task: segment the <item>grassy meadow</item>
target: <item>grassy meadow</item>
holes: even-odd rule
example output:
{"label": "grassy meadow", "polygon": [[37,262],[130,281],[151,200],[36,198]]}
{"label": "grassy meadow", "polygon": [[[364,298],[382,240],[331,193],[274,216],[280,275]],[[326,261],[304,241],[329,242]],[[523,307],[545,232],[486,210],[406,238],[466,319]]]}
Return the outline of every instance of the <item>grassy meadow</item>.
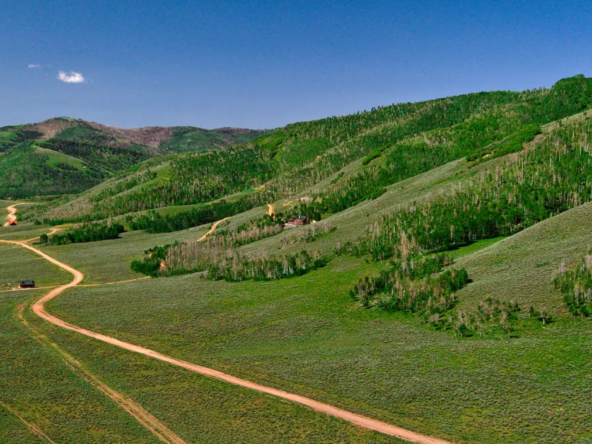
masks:
{"label": "grassy meadow", "polygon": [[[340,443],[398,443],[403,441],[362,429],[293,404],[185,371],[60,329],[39,319],[30,310],[24,310],[24,317],[29,324],[68,352],[111,387],[129,396],[188,442],[255,443],[264,439],[272,443],[299,442]],[[56,442],[147,443],[160,442],[115,404],[64,363],[56,352],[38,341],[17,317],[17,306],[30,303],[43,294],[43,290],[0,292],[1,337],[3,362],[0,400],[29,422],[34,424]],[[28,272],[43,277],[42,284],[62,284],[71,281],[71,275],[42,260],[37,261],[33,252],[16,246],[10,246],[0,254],[0,267],[3,280]],[[0,406],[0,439],[9,444],[40,442],[14,414]],[[97,279],[113,278],[106,269]]]}
{"label": "grassy meadow", "polygon": [[263,441],[273,443],[357,443],[396,444],[404,442],[397,439],[365,430],[289,402],[238,387],[177,368],[173,366],[59,329],[40,320],[28,311],[27,318],[32,324],[41,329],[63,348],[85,364],[88,369],[97,374],[113,388],[128,395],[163,422],[186,442],[244,443],[249,444]]}
{"label": "grassy meadow", "polygon": [[56,167],[60,164],[64,164],[69,165],[79,170],[82,170],[84,166],[84,162],[77,158],[72,156],[67,155],[63,153],[49,149],[39,147],[35,147],[35,152],[42,155],[47,156],[46,164],[51,167]]}
{"label": "grassy meadow", "polygon": [[18,286],[18,281],[24,279],[35,279],[37,287],[45,287],[61,285],[71,281],[71,274],[66,272],[30,251],[19,246],[0,243],[0,262],[2,265],[0,268],[0,291],[13,289]]}
{"label": "grassy meadow", "polygon": [[305,395],[418,431],[442,437],[455,437],[463,442],[573,442],[573,436],[588,439],[589,387],[583,383],[591,369],[588,354],[592,340],[587,320],[558,319],[544,328],[539,324],[524,321],[516,338],[476,339],[459,339],[450,334],[431,331],[415,318],[357,308],[347,295],[349,288],[373,266],[353,260],[340,259],[324,269],[299,278],[271,283],[239,283],[208,282],[193,275],[72,291],[50,305],[51,311],[78,324],[191,361],[262,383]]}
{"label": "grassy meadow", "polygon": [[[10,444],[44,443],[49,442],[30,429],[37,428],[55,442],[98,443],[159,443],[157,439],[122,410],[117,405],[82,378],[80,374],[64,363],[57,353],[39,341],[31,331],[24,326],[18,315],[19,307],[43,295],[43,290],[0,292],[0,375],[0,442]],[[19,253],[26,257],[25,250],[21,248],[8,256],[3,250],[0,254],[0,265],[3,281],[29,272],[31,260],[17,261]],[[38,264],[35,271],[44,273],[46,282],[61,283],[65,278],[53,268],[42,269]]]}
{"label": "grassy meadow", "polygon": [[484,298],[490,296],[505,300],[514,300],[526,308],[529,304],[543,308],[559,316],[567,316],[566,308],[561,300],[561,295],[553,286],[552,281],[562,261],[569,267],[586,254],[592,245],[592,204],[589,203],[547,220],[471,255],[459,258],[457,267],[467,267],[474,282],[461,291],[461,305],[475,305]]}

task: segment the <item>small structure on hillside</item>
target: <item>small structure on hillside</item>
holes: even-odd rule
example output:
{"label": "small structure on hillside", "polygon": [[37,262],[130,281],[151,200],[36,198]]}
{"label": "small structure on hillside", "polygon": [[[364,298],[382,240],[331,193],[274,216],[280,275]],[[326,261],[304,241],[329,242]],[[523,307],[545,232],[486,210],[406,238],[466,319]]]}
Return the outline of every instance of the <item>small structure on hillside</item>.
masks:
{"label": "small structure on hillside", "polygon": [[9,226],[15,226],[17,225],[17,221],[15,220],[10,220],[8,223]]}
{"label": "small structure on hillside", "polygon": [[23,289],[26,288],[35,288],[35,281],[33,280],[20,280],[19,283],[19,288]]}
{"label": "small structure on hillside", "polygon": [[313,198],[308,196],[304,196],[299,199],[302,203],[303,202],[313,201]]}
{"label": "small structure on hillside", "polygon": [[299,215],[298,216],[294,216],[283,226],[286,228],[292,228],[300,226],[306,225],[310,222],[307,216]]}

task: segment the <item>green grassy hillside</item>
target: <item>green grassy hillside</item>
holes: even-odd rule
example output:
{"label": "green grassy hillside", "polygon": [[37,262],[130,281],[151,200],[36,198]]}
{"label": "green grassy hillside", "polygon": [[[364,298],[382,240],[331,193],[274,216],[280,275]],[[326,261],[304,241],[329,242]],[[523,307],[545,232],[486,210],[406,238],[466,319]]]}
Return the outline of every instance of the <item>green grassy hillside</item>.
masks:
{"label": "green grassy hillside", "polygon": [[[411,316],[357,308],[347,293],[359,278],[377,273],[385,264],[365,264],[364,260],[348,258],[334,260],[327,268],[296,279],[266,283],[248,282],[237,284],[206,281],[194,275],[73,291],[51,305],[55,313],[87,327],[187,359],[330,402],[416,430],[462,442],[571,442],[574,436],[586,437],[585,414],[587,405],[572,398],[588,370],[584,350],[589,344],[588,321],[572,319],[561,306],[561,294],[552,287],[553,270],[565,259],[569,263],[584,253],[592,240],[590,227],[581,224],[591,206],[579,207],[458,260],[455,267],[465,267],[474,281],[459,294],[459,308],[470,306],[490,295],[551,310],[556,321],[546,326],[525,317],[516,328],[513,338],[460,339],[451,334],[433,331]],[[129,279],[128,264],[148,245],[199,238],[205,230],[155,235],[130,232],[123,240],[84,245],[52,248],[46,251],[88,273],[90,281],[100,282],[110,278]],[[455,189],[450,179],[474,178],[479,173],[457,163],[400,184],[411,190],[407,201],[400,196],[399,206]],[[350,218],[330,236],[335,236],[365,212],[363,208],[347,210],[341,217]],[[395,200],[386,205],[385,198],[397,199],[397,186],[380,198],[385,212],[398,208]],[[249,245],[250,250],[271,249],[264,244],[280,238],[273,238]],[[87,300],[103,315],[99,317],[85,308]],[[507,159],[492,160],[491,169],[499,168]],[[552,350],[559,354],[552,361],[544,350]],[[319,239],[320,245],[331,243],[329,237]],[[304,242],[289,249],[310,245]]]}
{"label": "green grassy hillside", "polygon": [[77,193],[96,185],[106,178],[124,169],[128,168],[147,157],[142,151],[131,148],[125,148],[97,145],[89,143],[75,143],[50,140],[51,141],[23,142],[10,148],[0,158],[0,196],[16,198],[30,197],[42,195],[52,195]]}
{"label": "green grassy hillside", "polygon": [[[413,104],[399,104],[353,115],[291,125],[231,150],[203,154],[180,156],[171,162],[171,181],[136,190],[89,207],[79,208],[65,217],[59,210],[46,215],[46,219],[67,220],[99,219],[126,213],[171,206],[203,203],[235,193],[263,186],[237,204],[236,214],[246,206],[254,207],[289,197],[311,188],[360,159],[366,168],[351,177],[339,179],[327,195],[320,197],[326,204],[316,212],[338,212],[362,201],[378,197],[387,186],[465,156],[476,159],[486,156],[498,156],[514,151],[537,134],[541,126],[586,110],[592,102],[592,80],[581,76],[559,81],[552,88],[519,92],[499,92],[472,94]],[[238,163],[242,166],[240,171],[233,167]]]}
{"label": "green grassy hillside", "polygon": [[[64,231],[39,246],[42,251],[84,273],[84,281],[47,304],[47,311],[75,325],[203,366],[455,443],[583,443],[591,441],[589,418],[592,291],[592,80],[579,76],[558,81],[551,89],[473,94],[419,103],[395,105],[349,116],[297,123],[222,150],[151,157],[75,196],[19,208],[19,226],[0,228],[0,239],[28,239],[48,233],[53,225]],[[188,372],[50,325],[25,309],[24,318],[116,388],[129,394],[189,442],[398,442],[399,440],[338,421],[291,403]],[[101,133],[130,143],[118,149],[134,150],[139,141],[166,144],[167,131],[128,133],[60,124],[58,133],[45,141],[20,140],[5,153],[44,156],[45,167],[65,165],[78,174],[112,169],[112,157],[75,149]],[[5,282],[15,282],[26,271],[48,286],[61,281],[61,273],[12,246],[0,258],[19,256],[0,275]],[[169,132],[179,149],[217,140],[191,127]],[[315,222],[292,228],[283,224],[294,215],[305,215]],[[101,235],[117,223],[127,230],[118,237]],[[57,127],[37,127],[38,133],[49,134]]]}
{"label": "green grassy hillside", "polygon": [[164,128],[153,127],[125,130],[76,119],[58,118],[36,124],[0,127],[0,197],[18,198],[35,196],[79,193],[154,156],[158,159],[162,154],[220,149],[225,149],[237,143],[243,143],[268,132],[262,131],[225,128],[214,130],[206,130],[190,127]]}
{"label": "green grassy hillside", "polygon": [[269,132],[266,130],[251,130],[235,128],[224,128],[212,130],[208,130],[192,127],[173,127],[171,139],[160,144],[160,149],[166,152],[182,153],[189,152],[207,151],[217,148],[227,148],[236,144],[246,143]]}

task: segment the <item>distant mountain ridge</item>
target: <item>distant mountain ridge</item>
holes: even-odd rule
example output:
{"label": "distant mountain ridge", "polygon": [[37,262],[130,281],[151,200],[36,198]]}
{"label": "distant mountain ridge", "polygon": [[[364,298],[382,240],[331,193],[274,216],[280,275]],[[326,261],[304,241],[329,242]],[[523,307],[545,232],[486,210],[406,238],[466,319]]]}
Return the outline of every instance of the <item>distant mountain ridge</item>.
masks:
{"label": "distant mountain ridge", "polygon": [[141,145],[159,149],[164,145],[168,151],[176,152],[174,142],[184,137],[186,143],[188,135],[192,136],[193,146],[186,147],[181,151],[197,151],[214,148],[221,148],[248,141],[270,132],[272,130],[256,130],[241,128],[225,127],[211,130],[190,126],[179,126],[173,127],[151,126],[136,128],[121,128],[85,120],[66,117],[57,117],[37,123],[2,127],[0,131],[19,131],[39,134],[39,140],[48,140],[58,136],[62,138],[73,138],[83,139],[92,135],[93,130],[103,134],[111,143],[122,146]]}
{"label": "distant mountain ridge", "polygon": [[223,128],[211,130],[188,126],[176,127],[149,127],[124,129],[67,117],[58,117],[35,123],[0,127],[0,197],[20,198],[42,195],[69,194],[83,191],[118,173],[152,157],[165,155],[226,149],[240,143],[246,143],[271,131],[265,130],[256,130],[237,128]]}

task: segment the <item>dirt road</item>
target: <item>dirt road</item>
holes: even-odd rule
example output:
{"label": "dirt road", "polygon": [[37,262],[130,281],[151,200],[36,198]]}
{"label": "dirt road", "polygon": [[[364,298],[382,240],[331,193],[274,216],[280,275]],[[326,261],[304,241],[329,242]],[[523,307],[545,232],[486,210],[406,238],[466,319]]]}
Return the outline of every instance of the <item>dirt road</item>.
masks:
{"label": "dirt road", "polygon": [[17,211],[16,206],[21,204],[15,204],[5,208],[7,209],[9,213],[6,218],[7,222],[2,225],[4,226],[8,226],[11,221],[16,221],[17,219],[16,213]]}
{"label": "dirt road", "polygon": [[214,222],[208,232],[207,232],[197,240],[197,242],[201,242],[207,238],[217,227],[220,224],[225,221],[229,219],[229,217],[228,217],[221,220]]}
{"label": "dirt road", "polygon": [[[75,277],[69,284],[56,288],[33,304],[32,309],[41,318],[57,326],[115,346],[159,360],[188,370],[196,373],[214,378],[236,385],[291,401],[364,428],[372,430],[412,442],[424,444],[450,444],[446,441],[429,437],[383,422],[366,417],[305,397],[235,377],[213,369],[201,366],[165,355],[156,351],[129,343],[73,325],[50,314],[45,309],[45,304],[69,288],[76,286],[85,278],[81,272],[55,259],[36,248],[22,242],[0,241],[15,244],[28,249],[61,268],[71,273]],[[215,229],[214,225],[208,233]]]}
{"label": "dirt road", "polygon": [[40,344],[57,352],[62,360],[74,373],[78,373],[81,377],[106,395],[126,411],[162,442],[168,444],[188,444],[178,436],[155,417],[148,412],[140,405],[125,395],[114,390],[105,383],[97,376],[87,369],[71,355],[54,343],[50,341],[48,337],[40,332],[27,321],[23,315],[25,304],[21,304],[17,309],[17,316],[22,324],[32,332],[33,336]]}

